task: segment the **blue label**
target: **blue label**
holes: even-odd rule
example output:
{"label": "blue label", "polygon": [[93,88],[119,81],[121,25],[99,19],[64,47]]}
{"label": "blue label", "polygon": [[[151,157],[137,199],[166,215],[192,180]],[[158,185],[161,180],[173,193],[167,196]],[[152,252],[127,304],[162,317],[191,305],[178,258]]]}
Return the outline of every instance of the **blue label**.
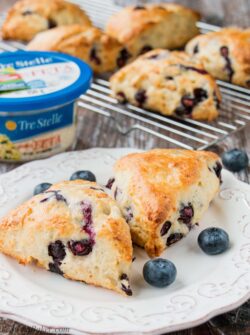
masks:
{"label": "blue label", "polygon": [[19,59],[11,61],[5,58],[6,59],[1,59],[0,64],[0,68],[2,69],[6,68],[11,67],[17,70],[20,69],[31,67],[38,66],[55,63],[60,63],[65,62],[65,60],[56,58],[56,60],[51,57],[42,57],[44,56],[38,57],[32,57],[34,58],[29,57],[29,54],[26,55],[28,55],[26,59],[23,57],[25,59]]}
{"label": "blue label", "polygon": [[71,103],[57,109],[53,109],[52,111],[35,114],[31,115],[21,116],[0,116],[0,133],[5,135],[9,137],[11,141],[16,141],[25,139],[41,134],[68,126],[73,124],[74,120],[74,103]]}

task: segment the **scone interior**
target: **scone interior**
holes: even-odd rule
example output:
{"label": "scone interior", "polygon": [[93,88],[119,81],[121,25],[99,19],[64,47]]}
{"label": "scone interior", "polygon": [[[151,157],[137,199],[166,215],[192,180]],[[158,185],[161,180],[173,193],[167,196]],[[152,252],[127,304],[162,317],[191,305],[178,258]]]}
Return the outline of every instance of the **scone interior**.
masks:
{"label": "scone interior", "polygon": [[167,50],[160,49],[156,49],[141,56],[131,63],[120,70],[111,77],[110,82],[113,96],[122,102],[129,102],[137,106],[155,111],[165,115],[174,115],[180,117],[186,117],[198,120],[204,120],[213,121],[218,115],[218,110],[221,97],[218,86],[212,76],[208,74],[200,63],[193,61],[191,57],[185,53],[176,51],[171,52]]}
{"label": "scone interior", "polygon": [[76,24],[78,23],[82,25],[90,26],[91,22],[85,12],[76,5],[66,1],[62,0],[20,0],[14,4],[9,11],[5,21],[2,27],[2,37],[5,39],[13,39],[25,41],[29,41],[39,32],[63,25]]}
{"label": "scone interior", "polygon": [[117,40],[106,34],[97,28],[93,27],[83,26],[79,24],[62,26],[39,33],[27,46],[26,50],[35,50],[54,51],[66,53],[79,58],[89,64],[95,73],[100,73],[112,71],[124,65],[123,54],[124,56],[124,48]]}
{"label": "scone interior", "polygon": [[189,42],[186,47],[186,52],[194,57],[193,58],[201,62],[207,71],[216,78],[233,83],[234,84],[250,88],[250,29],[245,29],[235,28],[226,28],[219,30],[221,31],[207,33],[196,37]]}
{"label": "scone interior", "polygon": [[163,252],[165,248],[180,240],[199,222],[210,203],[219,190],[222,166],[217,155],[210,152],[200,152],[177,149],[156,149],[148,152],[131,154],[119,159],[116,163],[114,169],[114,181],[112,187],[112,192],[123,213],[126,220],[130,227],[133,242],[138,245],[144,248],[150,257],[154,257],[158,256]]}
{"label": "scone interior", "polygon": [[134,57],[147,51],[157,48],[173,49],[182,47],[192,38],[199,33],[196,24],[196,23],[199,18],[199,14],[186,7],[175,4],[158,3],[154,4],[131,6],[126,7],[119,12],[113,15],[108,21],[106,28],[107,33],[120,41],[127,48],[128,54],[127,53],[128,58]]}
{"label": "scone interior", "polygon": [[123,218],[119,209],[114,200],[104,192],[102,188],[95,183],[77,180],[62,182],[54,185],[47,191],[39,195],[35,196],[2,219],[0,223],[0,251],[16,259],[21,263],[26,264],[33,262],[46,269],[61,275],[67,278],[110,289],[125,295],[132,295],[129,280],[129,276],[132,259],[132,243],[128,225]]}

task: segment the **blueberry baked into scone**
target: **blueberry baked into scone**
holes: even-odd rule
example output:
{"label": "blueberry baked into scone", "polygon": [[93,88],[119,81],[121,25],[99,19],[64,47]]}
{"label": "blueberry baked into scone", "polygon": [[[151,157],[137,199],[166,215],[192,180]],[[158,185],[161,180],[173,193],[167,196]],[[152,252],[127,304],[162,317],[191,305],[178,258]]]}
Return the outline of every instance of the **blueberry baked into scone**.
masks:
{"label": "blueberry baked into scone", "polygon": [[199,33],[195,23],[201,18],[199,14],[188,8],[175,4],[157,3],[159,4],[150,4],[141,6],[128,6],[112,16],[109,20],[106,27],[107,33],[120,41],[126,48],[126,52],[124,52],[124,64],[130,60],[131,58],[156,48],[174,49],[183,47],[189,40]]}
{"label": "blueberry baked into scone", "polygon": [[123,51],[122,45],[116,40],[97,28],[78,25],[69,25],[55,28],[38,34],[27,46],[27,50],[43,50],[63,52],[79,58],[83,60],[90,65],[95,73],[99,73],[111,71],[115,69],[119,66],[120,59],[122,59]]}
{"label": "blueberry baked into scone", "polygon": [[12,39],[25,41],[29,41],[38,33],[58,26],[71,24],[92,25],[90,20],[83,10],[82,10],[76,5],[63,0],[20,0],[9,10],[7,17],[2,27],[2,35],[3,39]]}
{"label": "blueberry baked into scone", "polygon": [[192,60],[190,56],[183,52],[175,51],[171,51],[160,49],[156,49],[141,56],[133,62],[121,69],[111,77],[110,82],[113,96],[117,98],[120,102],[129,102],[137,106],[155,111],[165,115],[175,115],[183,117],[189,117],[198,120],[206,120],[210,121],[214,119],[218,116],[218,109],[221,98],[218,86],[213,78],[204,69],[202,65]]}
{"label": "blueberry baked into scone", "polygon": [[186,47],[186,51],[196,59],[201,62],[207,71],[216,78],[238,85],[250,88],[250,29],[230,28],[226,28],[219,31],[207,33],[196,37],[189,42]]}
{"label": "blueberry baked into scone", "polygon": [[155,149],[150,151],[141,153],[130,154],[120,159],[115,163],[114,170],[114,179],[109,182],[113,195],[130,227],[133,242],[138,245],[144,248],[150,257],[155,257],[160,255],[165,249],[185,236],[198,223],[207,209],[210,202],[218,192],[220,186],[222,165],[218,156],[212,152],[200,151],[193,151],[178,149]]}
{"label": "blueberry baked into scone", "polygon": [[11,212],[0,221],[0,251],[16,259],[23,264],[34,263],[46,269],[61,275],[67,278],[110,289],[125,295],[133,295],[129,283],[129,274],[132,261],[132,243],[128,225],[123,218],[119,209],[114,200],[104,192],[97,183],[77,180],[75,181],[67,181],[56,184],[43,193],[35,196],[28,201]]}

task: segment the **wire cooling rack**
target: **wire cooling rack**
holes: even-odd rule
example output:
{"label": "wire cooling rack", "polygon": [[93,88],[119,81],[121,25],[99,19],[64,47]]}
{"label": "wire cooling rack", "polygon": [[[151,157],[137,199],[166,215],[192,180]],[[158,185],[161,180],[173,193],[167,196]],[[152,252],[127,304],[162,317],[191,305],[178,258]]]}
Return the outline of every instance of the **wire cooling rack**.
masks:
{"label": "wire cooling rack", "polygon": [[[95,78],[91,87],[86,94],[81,96],[78,105],[86,111],[98,113],[113,120],[118,131],[125,135],[136,129],[157,137],[179,147],[199,150],[208,148],[235,132],[243,128],[250,119],[250,90],[221,81],[217,81],[221,91],[223,99],[220,109],[220,115],[216,121],[210,122],[202,122],[190,119],[181,119],[163,116],[128,104],[124,105],[119,104],[116,99],[110,96],[110,90],[108,81],[100,78]],[[94,23],[97,27],[104,28],[105,24],[110,16],[122,8],[114,4],[112,0],[71,0],[76,3],[86,11]],[[7,51],[14,51],[20,49],[25,49],[25,45],[21,43],[13,41],[4,42],[0,40],[0,52]],[[198,27],[202,33],[219,30],[221,28],[202,22],[198,22]],[[3,13],[0,17],[0,25],[4,18]]]}

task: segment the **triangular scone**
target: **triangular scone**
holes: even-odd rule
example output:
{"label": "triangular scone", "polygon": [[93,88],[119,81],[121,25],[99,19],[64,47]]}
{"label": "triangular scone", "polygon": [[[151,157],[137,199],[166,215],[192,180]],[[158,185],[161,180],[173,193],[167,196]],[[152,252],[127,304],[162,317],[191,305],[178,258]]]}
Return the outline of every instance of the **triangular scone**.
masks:
{"label": "triangular scone", "polygon": [[80,24],[84,26],[91,26],[91,22],[86,13],[77,5],[63,0],[19,0],[10,9],[2,26],[1,31],[3,39],[9,39],[26,41],[30,41],[39,32],[48,30],[54,27],[61,26],[66,26],[72,24]]}
{"label": "triangular scone", "polygon": [[0,251],[15,258],[21,263],[26,264],[35,262],[40,266],[74,280],[83,281],[90,284],[107,288],[125,295],[132,295],[129,283],[129,274],[132,261],[132,244],[128,225],[122,217],[119,209],[114,200],[104,192],[102,188],[95,183],[79,180],[62,182],[54,185],[47,191],[34,197],[7,215],[0,223]]}
{"label": "triangular scone", "polygon": [[141,108],[145,108],[169,116],[174,116],[191,118],[197,120],[203,120],[212,121],[218,117],[218,109],[221,98],[219,89],[213,77],[206,72],[201,64],[194,61],[192,57],[183,52],[177,51],[172,52],[162,49],[156,49],[141,56],[114,74],[110,79],[110,84],[113,96],[123,103],[128,102]]}
{"label": "triangular scone", "polygon": [[114,71],[118,66],[125,65],[126,59],[124,59],[124,47],[115,39],[101,31],[99,28],[84,26],[76,23],[75,25],[61,26],[40,33],[28,44],[26,49],[28,50],[43,51],[41,50],[50,51],[55,51],[65,53],[79,58],[89,64],[95,73],[101,73],[109,71]]}
{"label": "triangular scone", "polygon": [[140,153],[130,154],[120,159],[116,162],[114,170],[115,174],[115,179],[112,186],[112,190],[115,198],[121,209],[130,227],[133,241],[139,246],[144,247],[149,256],[153,257],[158,256],[163,252],[166,247],[176,242],[186,235],[194,225],[198,223],[210,202],[219,190],[220,182],[221,164],[217,155],[211,152],[199,151],[192,151],[177,149],[156,149],[151,151]]}

